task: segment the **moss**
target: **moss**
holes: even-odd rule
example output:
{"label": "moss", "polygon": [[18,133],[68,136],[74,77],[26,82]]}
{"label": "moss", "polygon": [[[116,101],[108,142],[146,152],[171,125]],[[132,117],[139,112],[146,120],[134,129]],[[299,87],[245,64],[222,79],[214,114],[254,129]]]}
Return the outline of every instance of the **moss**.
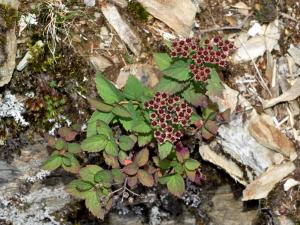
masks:
{"label": "moss", "polygon": [[5,23],[5,25],[4,25],[6,29],[9,29],[13,27],[18,18],[17,10],[9,5],[7,4],[0,4],[0,16],[4,19]]}
{"label": "moss", "polygon": [[127,8],[129,13],[131,13],[134,18],[142,21],[147,21],[149,14],[142,5],[138,2],[134,1],[130,1],[128,4]]}

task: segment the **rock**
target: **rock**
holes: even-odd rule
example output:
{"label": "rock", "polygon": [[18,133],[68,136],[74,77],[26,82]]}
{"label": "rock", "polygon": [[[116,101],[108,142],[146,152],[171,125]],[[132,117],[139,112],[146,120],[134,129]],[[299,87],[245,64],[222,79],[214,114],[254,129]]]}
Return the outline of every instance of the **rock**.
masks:
{"label": "rock", "polygon": [[249,12],[250,9],[251,11],[251,7],[247,6],[244,2],[239,2],[232,6],[232,7],[237,9],[238,12],[243,15],[247,16]]}
{"label": "rock", "polygon": [[295,180],[291,178],[289,178],[289,180],[288,178],[284,184],[284,191],[287,191],[291,188],[297,185],[300,185],[300,182]]}
{"label": "rock", "polygon": [[178,0],[170,0],[166,1],[156,0],[138,0],[145,8],[149,13],[166,24],[176,32],[177,34],[185,37],[190,35],[190,34],[194,21],[197,10],[196,6],[192,2],[191,0],[184,0],[186,1]]}
{"label": "rock", "polygon": [[20,174],[20,171],[16,168],[10,165],[3,161],[0,161],[0,188],[7,183],[12,181],[16,179]]}
{"label": "rock", "polygon": [[[1,87],[9,83],[11,79],[15,66],[16,51],[17,49],[17,43],[15,31],[15,27],[16,23],[15,23],[11,26],[7,27],[7,26],[4,20],[0,14],[0,31],[1,29],[0,38],[0,87]],[[19,2],[16,0],[0,0],[0,4],[7,5],[10,7],[14,8],[16,11],[18,8]]]}
{"label": "rock", "polygon": [[112,64],[108,59],[101,55],[92,55],[94,56],[90,56],[90,61],[94,67],[96,71],[98,71],[102,72],[107,68],[111,66]]}
{"label": "rock", "polygon": [[140,38],[136,35],[126,22],[124,21],[119,13],[117,7],[111,4],[106,4],[101,7],[101,9],[106,19],[111,25],[115,30],[119,36],[134,54],[137,56],[140,54],[141,50],[141,42]]}
{"label": "rock", "polygon": [[239,38],[236,40],[235,44],[238,48],[234,54],[233,57],[234,63],[239,63],[244,62],[251,61],[251,59],[255,60],[257,57],[261,56],[267,51],[271,52],[278,44],[278,41],[280,37],[281,32],[278,19],[266,26],[264,24],[260,30],[259,36],[256,36],[251,38],[246,41],[243,40]]}
{"label": "rock", "polygon": [[15,95],[13,95],[8,91],[6,91],[3,99],[0,98],[0,118],[11,117],[13,117],[15,121],[19,123],[23,126],[28,126],[29,124],[30,123],[26,122],[22,115],[25,111],[24,105],[18,101]]}
{"label": "rock", "polygon": [[84,0],[84,4],[88,7],[94,7],[96,4],[96,0]]}
{"label": "rock", "polygon": [[[27,65],[29,61],[32,57],[31,53],[29,52],[31,51],[28,51],[19,63],[16,68],[18,71],[22,71]],[[44,43],[40,40],[38,41],[37,41],[33,47],[34,49],[38,48],[42,48],[44,45]]]}
{"label": "rock", "polygon": [[249,124],[249,131],[252,137],[253,137],[262,145],[268,148],[278,152],[284,155],[294,161],[297,157],[297,155],[294,144],[278,129],[273,125],[273,121],[271,117],[265,114],[262,114],[262,115],[252,118]]}
{"label": "rock", "polygon": [[291,43],[289,50],[288,48],[288,52],[291,56],[297,65],[298,64],[300,67],[300,48],[295,46],[292,44]]}
{"label": "rock", "polygon": [[295,170],[295,165],[291,162],[287,162],[279,165],[274,165],[269,168],[266,172],[256,178],[253,182],[249,184],[243,192],[243,201],[266,198],[271,190],[275,187],[275,185],[279,182],[284,178]]}
{"label": "rock", "polygon": [[122,8],[123,8],[127,7],[128,3],[127,0],[111,0],[109,1],[116,5]]}
{"label": "rock", "polygon": [[[41,165],[48,158],[48,153],[44,144],[36,143],[37,144],[30,145],[21,149],[21,155],[15,158],[11,165],[8,165],[0,160],[0,179],[7,173],[11,178],[4,181],[0,180],[0,218],[5,218],[5,220],[14,224],[15,225],[59,225],[61,221],[52,214],[58,212],[71,200],[69,195],[64,190],[64,184],[62,184],[61,179],[56,178],[51,187],[49,187],[39,183],[44,177],[49,175],[49,173],[40,169]],[[20,193],[20,190],[24,189],[24,186],[28,186],[29,189],[24,194]],[[7,171],[1,171],[3,164]],[[39,142],[41,139],[40,137],[37,141],[35,137],[35,142]],[[26,205],[26,210],[23,209]]]}
{"label": "rock", "polygon": [[203,159],[212,163],[223,169],[233,178],[240,183],[244,185],[247,185],[247,181],[245,181],[244,177],[244,173],[237,163],[233,161],[224,155],[220,153],[218,153],[214,151],[207,145],[201,145],[199,148],[199,152],[201,156]]}
{"label": "rock", "polygon": [[210,225],[252,225],[257,215],[256,210],[248,211],[244,211],[243,203],[239,199],[235,199],[234,194],[233,194],[229,185],[219,187],[215,195],[212,199],[213,207],[209,213],[208,213],[211,219]]}
{"label": "rock", "polygon": [[277,217],[279,221],[280,224],[278,225],[295,225],[295,223],[289,218],[285,216],[280,216],[278,217]]}
{"label": "rock", "polygon": [[123,67],[120,71],[119,75],[117,79],[116,84],[118,88],[123,88],[125,85],[129,76],[130,75],[134,75],[146,86],[150,87],[154,87],[158,82],[159,81],[158,76],[159,71],[154,67],[148,64],[130,64],[130,65]]}

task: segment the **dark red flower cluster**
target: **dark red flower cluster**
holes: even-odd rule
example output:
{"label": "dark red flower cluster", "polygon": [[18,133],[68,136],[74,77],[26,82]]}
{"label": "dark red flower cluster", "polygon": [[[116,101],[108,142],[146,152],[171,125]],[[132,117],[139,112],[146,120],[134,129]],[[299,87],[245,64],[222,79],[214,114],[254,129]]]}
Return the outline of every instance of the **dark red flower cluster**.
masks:
{"label": "dark red flower cluster", "polygon": [[233,43],[227,40],[223,40],[222,37],[217,36],[210,40],[206,39],[202,44],[199,39],[195,38],[189,38],[181,40],[177,40],[172,43],[173,51],[172,49],[171,55],[172,57],[187,58],[191,58],[193,62],[190,66],[190,70],[193,74],[196,81],[203,81],[205,82],[208,78],[211,71],[205,64],[212,64],[217,65],[221,67],[226,67],[227,63],[226,59],[234,47]]}
{"label": "dark red flower cluster", "polygon": [[171,97],[167,93],[161,92],[157,92],[153,99],[144,103],[144,107],[149,110],[151,110],[150,117],[151,122],[151,126],[155,128],[154,136],[160,143],[164,143],[165,141],[169,141],[173,144],[175,142],[183,136],[182,129],[188,126],[192,112],[192,108],[186,103],[177,96]]}

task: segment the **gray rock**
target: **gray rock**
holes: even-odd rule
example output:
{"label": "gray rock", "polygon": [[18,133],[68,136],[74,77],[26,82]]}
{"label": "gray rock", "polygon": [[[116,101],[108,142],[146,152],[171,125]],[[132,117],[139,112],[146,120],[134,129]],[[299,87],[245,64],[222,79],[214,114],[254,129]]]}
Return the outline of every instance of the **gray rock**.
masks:
{"label": "gray rock", "polygon": [[94,7],[96,4],[96,0],[84,0],[85,5],[89,7]]}
{"label": "gray rock", "polygon": [[116,5],[122,8],[123,8],[127,7],[128,3],[128,1],[126,0],[111,0],[109,1]]}
{"label": "gray rock", "polygon": [[97,72],[98,71],[103,72],[106,68],[110,67],[112,64],[108,59],[101,55],[92,55],[94,56],[90,56],[90,61]]}
{"label": "gray rock", "polygon": [[[5,28],[3,23],[3,19],[0,14],[0,20],[1,18],[2,22],[0,22],[0,38],[3,38],[4,42],[0,42],[0,87],[1,87],[9,83],[11,79],[15,66],[16,51],[17,45],[15,30],[15,25],[11,28]],[[7,5],[8,5],[13,8],[18,9],[19,2],[16,0],[0,0],[0,4]],[[4,30],[4,34],[3,32],[2,30]]]}
{"label": "gray rock", "polygon": [[0,161],[0,187],[5,185],[5,184],[14,180],[20,175],[20,171],[16,168],[15,167],[8,164],[4,161]]}

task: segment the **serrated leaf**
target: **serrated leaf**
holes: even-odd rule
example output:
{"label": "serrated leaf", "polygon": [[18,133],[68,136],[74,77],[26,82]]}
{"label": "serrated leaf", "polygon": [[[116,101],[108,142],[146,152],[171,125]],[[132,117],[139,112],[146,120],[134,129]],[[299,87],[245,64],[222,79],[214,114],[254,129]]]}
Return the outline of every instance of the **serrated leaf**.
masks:
{"label": "serrated leaf", "polygon": [[92,107],[102,112],[111,112],[111,111],[113,108],[114,107],[110,105],[102,102],[98,100],[88,97],[87,96],[87,100]]}
{"label": "serrated leaf", "polygon": [[158,164],[159,168],[163,169],[161,170],[166,170],[170,168],[171,166],[171,161],[167,159],[162,159],[164,160],[159,160]]}
{"label": "serrated leaf", "polygon": [[80,144],[76,143],[68,143],[67,146],[68,152],[76,154],[77,153],[81,152],[82,150]]}
{"label": "serrated leaf", "polygon": [[56,169],[62,165],[62,156],[55,154],[57,155],[51,155],[47,161],[43,164],[42,169],[45,170],[51,171]]}
{"label": "serrated leaf", "polygon": [[96,165],[88,165],[80,169],[79,174],[80,176],[83,180],[88,181],[92,183],[94,183],[94,177],[96,173],[104,169],[102,169],[102,168]]}
{"label": "serrated leaf", "polygon": [[193,159],[189,159],[185,161],[184,165],[186,169],[191,170],[196,170],[200,165],[200,164],[197,160]]}
{"label": "serrated leaf", "polygon": [[189,153],[189,149],[185,147],[180,143],[177,143],[176,146],[176,156],[178,161],[182,163],[186,160],[189,159],[190,155]]}
{"label": "serrated leaf", "polygon": [[170,142],[166,142],[162,144],[159,144],[158,147],[159,155],[160,159],[164,159],[170,154],[173,147],[173,146]]}
{"label": "serrated leaf", "polygon": [[73,173],[77,173],[79,171],[80,167],[80,165],[77,159],[73,154],[69,153],[65,153],[64,155],[62,167],[65,169],[63,170]]}
{"label": "serrated leaf", "polygon": [[171,175],[167,175],[160,177],[159,178],[159,183],[163,185],[167,184],[170,179],[173,175],[172,173]]}
{"label": "serrated leaf", "polygon": [[137,173],[138,169],[138,168],[137,164],[133,163],[132,163],[128,165],[123,168],[123,172],[129,175],[135,175]]}
{"label": "serrated leaf", "polygon": [[125,150],[123,151],[128,151],[132,149],[136,142],[137,141],[135,136],[124,136],[124,135],[119,138],[119,145],[120,149]]}
{"label": "serrated leaf", "polygon": [[143,149],[137,153],[136,158],[135,156],[134,162],[139,166],[137,167],[141,167],[145,165],[146,165],[149,159],[149,150],[146,148]]}
{"label": "serrated leaf", "polygon": [[186,101],[196,107],[203,105],[203,102],[206,101],[207,101],[207,97],[201,93],[197,92],[196,91],[191,85],[190,87],[185,90],[182,94],[182,96],[184,99]]}
{"label": "serrated leaf", "polygon": [[188,63],[181,60],[175,62],[170,66],[167,69],[163,70],[163,73],[167,76],[173,79],[180,81],[185,81],[191,78],[190,72],[189,68]]}
{"label": "serrated leaf", "polygon": [[157,65],[161,71],[166,69],[171,66],[172,58],[166,53],[154,53],[154,60]]}
{"label": "serrated leaf", "polygon": [[114,156],[118,156],[118,147],[115,141],[113,140],[110,141],[109,140],[105,148],[105,152],[110,155]]}
{"label": "serrated leaf", "polygon": [[123,151],[119,151],[119,153],[118,158],[121,164],[123,165],[127,165],[126,162],[128,158],[128,157],[127,153]]}
{"label": "serrated leaf", "polygon": [[94,191],[88,191],[86,194],[85,200],[85,204],[86,206],[93,215],[97,217],[97,218],[104,219],[105,214],[105,210],[102,207],[100,203],[100,198],[99,200],[97,192],[93,190]]}
{"label": "serrated leaf", "polygon": [[99,120],[99,121],[96,122],[96,129],[98,134],[106,136],[109,140],[113,137],[113,132],[111,128],[104,122]]}
{"label": "serrated leaf", "polygon": [[117,184],[122,184],[124,182],[125,178],[124,174],[118,169],[112,169],[111,171],[113,178],[114,182]]}
{"label": "serrated leaf", "polygon": [[78,181],[76,184],[76,189],[81,192],[87,191],[93,188],[93,184],[87,181],[79,180]]}
{"label": "serrated leaf", "polygon": [[96,125],[97,121],[100,120],[106,123],[107,124],[109,124],[113,119],[115,117],[113,113],[107,113],[96,111],[95,111],[92,115],[87,124],[87,137],[89,137],[93,136],[97,134]]}
{"label": "serrated leaf", "polygon": [[60,150],[64,149],[66,144],[64,140],[60,139],[57,139],[54,145],[55,149]]}
{"label": "serrated leaf", "polygon": [[167,77],[163,77],[155,87],[155,89],[156,91],[165,92],[171,95],[172,95],[181,91],[185,89],[189,84],[189,82],[179,82],[175,80],[171,79]]}
{"label": "serrated leaf", "polygon": [[106,187],[110,187],[112,182],[112,173],[111,175],[110,171],[106,170],[102,170],[102,171],[97,172],[94,178],[95,182],[97,183],[101,183]]}
{"label": "serrated leaf", "polygon": [[81,148],[83,151],[94,152],[99,152],[105,149],[106,146],[108,142],[107,137],[103,135],[94,135],[96,136],[89,137],[84,140],[81,144]]}
{"label": "serrated leaf", "polygon": [[129,177],[127,179],[127,183],[130,188],[135,188],[138,182],[138,179],[136,174],[135,176]]}
{"label": "serrated leaf", "polygon": [[130,118],[133,116],[130,113],[124,106],[116,104],[113,109],[112,112],[116,115],[123,118]]}
{"label": "serrated leaf", "polygon": [[185,184],[184,180],[182,176],[178,174],[175,174],[168,179],[167,184],[168,190],[174,195],[178,197],[181,197],[185,190]]}
{"label": "serrated leaf", "polygon": [[152,141],[153,137],[151,133],[147,134],[140,134],[138,137],[138,146],[141,147],[142,147],[148,144]]}
{"label": "serrated leaf", "polygon": [[141,100],[144,95],[145,90],[146,92],[146,87],[144,87],[140,80],[135,77],[136,76],[130,75],[128,78],[128,79],[124,88],[124,90],[123,92],[126,98],[132,100]]}
{"label": "serrated leaf", "polygon": [[137,175],[139,182],[145,186],[150,187],[152,187],[154,185],[154,181],[153,176],[145,171],[146,170],[139,169],[137,173]]}
{"label": "serrated leaf", "polygon": [[223,87],[221,80],[219,76],[214,68],[211,69],[210,78],[208,80],[206,88],[207,90],[206,94],[209,96],[218,96],[222,95]]}
{"label": "serrated leaf", "polygon": [[110,155],[104,152],[103,155],[105,162],[105,163],[113,168],[118,168],[120,167],[117,157]]}
{"label": "serrated leaf", "polygon": [[206,121],[204,125],[202,127],[202,134],[203,138],[207,139],[207,140],[213,137],[217,134],[218,130],[218,126],[216,122],[216,121],[215,121],[210,120]]}
{"label": "serrated leaf", "polygon": [[183,174],[184,170],[184,168],[182,164],[176,161],[172,161],[171,163],[171,167],[173,167],[176,173],[179,174]]}
{"label": "serrated leaf", "polygon": [[121,92],[109,81],[103,77],[104,76],[98,73],[96,76],[96,85],[97,91],[100,96],[104,101],[105,103],[110,104],[117,103],[123,100],[124,99]]}
{"label": "serrated leaf", "polygon": [[149,124],[148,124],[143,120],[136,120],[134,121],[133,122],[132,127],[132,131],[134,131],[140,133],[148,133],[152,130]]}
{"label": "serrated leaf", "polygon": [[66,192],[75,197],[82,199],[84,199],[84,197],[85,197],[83,192],[78,190],[77,188],[78,184],[82,182],[82,180],[78,179],[72,181],[66,186],[65,190]]}
{"label": "serrated leaf", "polygon": [[61,127],[60,129],[59,127],[58,134],[63,138],[64,138],[65,141],[70,141],[74,140],[77,134],[77,132],[76,132],[71,129],[67,127]]}

